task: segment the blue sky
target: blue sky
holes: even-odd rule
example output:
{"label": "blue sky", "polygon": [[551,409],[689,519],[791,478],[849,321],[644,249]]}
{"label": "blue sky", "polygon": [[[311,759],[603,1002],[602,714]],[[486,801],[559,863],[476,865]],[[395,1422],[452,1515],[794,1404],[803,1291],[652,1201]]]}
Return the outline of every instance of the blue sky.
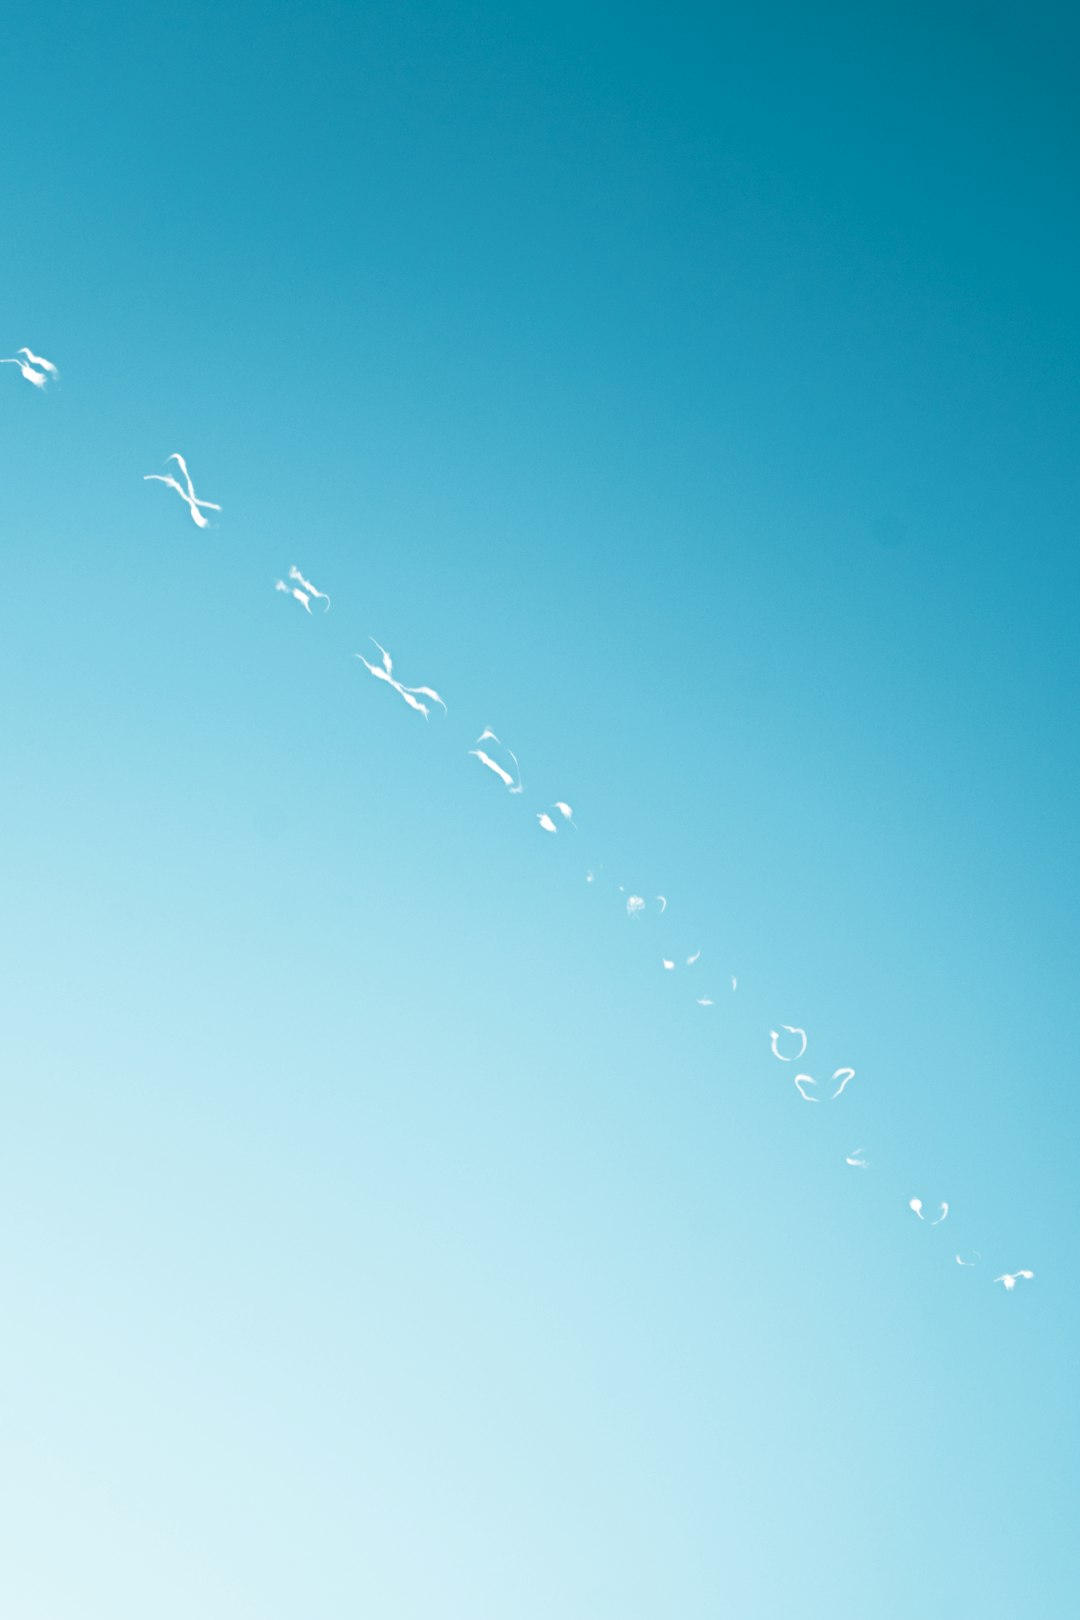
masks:
{"label": "blue sky", "polygon": [[[61,365],[61,386],[40,397],[8,366],[0,374],[6,583],[0,674],[7,698],[0,1197],[0,1596],[20,1620],[294,1620],[295,1615],[603,1620],[1070,1616],[1075,1598],[1077,1388],[1075,986],[1077,257],[1074,16],[985,5],[807,8],[288,4],[10,8],[0,184],[7,227],[0,353],[26,344]],[[807,1026],[810,1072],[858,1071],[836,1107],[807,1108],[767,1044],[781,1022]],[[449,705],[425,723],[351,658],[373,635]],[[222,516],[200,533],[172,492],[141,480],[178,448]],[[527,791],[514,800],[465,751],[489,725],[519,753]],[[313,620],[271,588],[293,562],[334,598]],[[619,887],[670,897],[667,913],[628,920]],[[545,838],[534,814],[562,797],[579,825]],[[936,1230],[909,1214],[911,1196],[952,1207]],[[1022,1266],[1037,1274],[1010,1297],[991,1277]]]}

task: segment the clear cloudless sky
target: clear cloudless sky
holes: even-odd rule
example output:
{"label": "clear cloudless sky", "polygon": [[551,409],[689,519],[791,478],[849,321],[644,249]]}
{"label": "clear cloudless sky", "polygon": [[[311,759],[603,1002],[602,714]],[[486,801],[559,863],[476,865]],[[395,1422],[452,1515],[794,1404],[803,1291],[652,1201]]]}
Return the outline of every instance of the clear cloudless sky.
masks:
{"label": "clear cloudless sky", "polygon": [[[63,373],[45,394],[0,366],[4,757],[0,1086],[0,1610],[14,1620],[1014,1620],[1075,1615],[1080,1356],[1077,1029],[1078,26],[1074,7],[973,0],[857,5],[270,0],[8,3],[0,110],[0,355],[28,344]],[[808,1029],[807,1073],[857,1072],[838,1103],[806,1106],[768,1044],[782,1022]],[[449,705],[425,721],[351,657],[375,637]],[[152,474],[178,449],[219,514],[204,532]],[[466,752],[487,725],[519,754],[526,790],[514,798]],[[310,618],[272,585],[294,563],[334,600]],[[577,822],[546,836],[534,817],[560,798]],[[937,1228],[908,1211],[911,1196],[952,1210]],[[1010,1295],[995,1275],[1033,1269]]]}

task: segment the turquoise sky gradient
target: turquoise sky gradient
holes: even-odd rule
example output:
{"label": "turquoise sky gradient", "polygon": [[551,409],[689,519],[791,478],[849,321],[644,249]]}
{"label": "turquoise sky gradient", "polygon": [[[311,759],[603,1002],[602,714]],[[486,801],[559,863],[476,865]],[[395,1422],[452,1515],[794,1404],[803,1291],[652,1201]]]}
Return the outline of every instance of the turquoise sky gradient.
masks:
{"label": "turquoise sky gradient", "polygon": [[[18,0],[4,29],[2,354],[26,344],[60,364],[61,386],[43,396],[0,367],[6,761],[0,1204],[0,1609],[22,1620],[714,1620],[1064,1620],[1075,1612],[1078,1388],[1076,992],[1078,247],[1075,14],[983,4],[890,7],[339,4],[32,6]],[[805,1107],[767,1042],[780,1022],[808,1027],[810,1072],[858,1071],[836,1107]],[[373,635],[450,707],[426,723],[352,659]],[[141,480],[178,449],[222,516],[200,533],[174,494]],[[519,753],[527,792],[513,800],[465,752],[488,724]],[[312,620],[271,588],[293,562],[334,599]],[[618,886],[671,900],[666,915],[627,920]],[[579,825],[545,838],[533,817],[565,797]],[[944,1227],[919,1226],[906,1203],[952,1204]],[[1037,1274],[1010,1297],[990,1279],[1023,1266]],[[702,947],[694,975],[659,965]]]}

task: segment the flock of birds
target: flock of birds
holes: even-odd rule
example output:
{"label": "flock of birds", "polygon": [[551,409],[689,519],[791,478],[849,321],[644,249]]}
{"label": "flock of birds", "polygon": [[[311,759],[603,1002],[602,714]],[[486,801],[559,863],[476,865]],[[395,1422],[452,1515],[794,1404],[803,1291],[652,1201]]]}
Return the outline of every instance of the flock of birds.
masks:
{"label": "flock of birds", "polygon": [[[433,704],[448,712],[444,699],[428,685],[407,686],[395,678],[391,654],[371,637],[380,659],[372,663],[361,652],[354,655],[375,679],[395,691],[409,707],[428,720]],[[484,729],[468,752],[514,796],[524,793],[521,769],[517,757],[489,727]],[[196,526],[205,530],[210,524],[205,512],[221,512],[220,504],[197,497],[185,457],[175,452],[165,460],[175,463],[183,483],[171,474],[144,474],[144,481],[159,481],[180,496]],[[57,365],[23,346],[14,357],[0,359],[0,364],[16,365],[24,379],[40,392],[60,378]],[[273,589],[294,599],[310,617],[313,600],[324,603],[323,612],[330,612],[330,596],[320,590],[293,565],[284,579],[277,579]],[[782,1063],[800,1063],[808,1048],[807,1032],[799,1026],[782,1025],[768,1035],[773,1056]],[[576,826],[570,804],[560,799],[534,815],[541,831],[556,836],[561,826]],[[820,1082],[802,1070],[792,1077],[796,1090],[804,1102],[818,1105],[824,1098],[816,1093]],[[946,1222],[950,1205],[943,1200],[929,1222],[921,1198],[912,1196],[908,1206],[919,1221],[936,1227]],[[851,1067],[839,1067],[832,1073],[827,1101],[838,1102],[856,1073]],[[993,1278],[1008,1292],[1014,1291],[1019,1280],[1031,1280],[1035,1273],[1028,1268]],[[649,909],[645,897],[631,893],[624,904],[629,918],[639,918]],[[870,1168],[861,1146],[845,1158],[845,1165],[862,1170]],[[977,1265],[982,1256],[974,1250],[970,1259],[956,1253],[955,1264],[966,1269]],[[685,965],[692,968],[702,957],[700,949],[685,958]],[[715,1006],[715,998],[703,995],[694,999],[704,1008]],[[676,971],[675,958],[662,957],[662,970]],[[668,908],[666,895],[654,897],[661,914]],[[586,872],[586,883],[596,882],[596,872]],[[497,749],[506,762],[501,765],[493,750]],[[737,990],[737,978],[731,978],[732,991]]]}

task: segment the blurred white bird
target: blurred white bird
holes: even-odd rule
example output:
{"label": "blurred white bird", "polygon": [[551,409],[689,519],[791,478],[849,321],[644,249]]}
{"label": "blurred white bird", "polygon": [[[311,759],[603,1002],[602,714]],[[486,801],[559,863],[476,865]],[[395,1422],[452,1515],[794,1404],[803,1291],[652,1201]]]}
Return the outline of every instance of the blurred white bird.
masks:
{"label": "blurred white bird", "polygon": [[686,965],[694,965],[700,958],[702,953],[700,949],[686,958]]}
{"label": "blurred white bird", "polygon": [[539,824],[542,829],[551,833],[556,834],[558,829],[549,815],[545,812],[543,813],[537,813],[537,819]]}
{"label": "blurred white bird", "polygon": [[24,345],[16,353],[26,356],[27,361],[32,365],[40,368],[53,377],[59,380],[59,371],[55,364],[41,356],[36,355]]}
{"label": "blurred white bird", "polygon": [[967,1268],[974,1267],[981,1256],[980,1251],[973,1251],[974,1259],[967,1261],[962,1258],[960,1254],[955,1255],[956,1262],[959,1266]]}
{"label": "blurred white bird", "polygon": [[296,566],[290,566],[288,577],[299,584],[312,598],[325,600],[326,606],[325,611],[329,612],[331,604],[329,596],[319,590],[308,580],[302,574]]}
{"label": "blurred white bird", "polygon": [[628,897],[626,904],[626,911],[629,916],[637,916],[644,910],[645,904],[644,898],[636,895],[632,895]]}
{"label": "blurred white bird", "polygon": [[202,515],[201,508],[217,511],[222,510],[219,505],[209,501],[198,499],[195,495],[193,486],[184,457],[178,453],[173,453],[165,460],[176,460],[187,485],[186,491],[171,475],[144,475],[144,481],[160,481],[176,491],[187,504],[194,522],[201,528],[208,528],[208,520]]}
{"label": "blurred white bird", "polygon": [[393,666],[391,656],[372,636],[371,639],[382,655],[382,667],[371,664],[359,653],[355,655],[375,678],[384,681],[400,694],[409,706],[422,713],[426,719],[429,715],[429,707],[420,701],[418,695],[428,697],[439,704],[446,711],[446,705],[440,696],[432,689],[425,686],[407,687],[392,677]]}
{"label": "blurred white bird", "polygon": [[841,1083],[837,1090],[832,1094],[832,1100],[834,1100],[842,1094],[847,1085],[854,1077],[855,1070],[848,1068],[841,1068],[834,1072],[833,1079],[834,1081],[843,1076]]}
{"label": "blurred white bird", "polygon": [[868,1168],[868,1161],[861,1156],[865,1150],[860,1147],[853,1150],[852,1154],[846,1157],[845,1162],[848,1166],[860,1168]]}
{"label": "blurred white bird", "polygon": [[283,580],[279,579],[275,583],[275,591],[288,594],[295,598],[305,609],[310,616],[310,598],[306,592],[298,588],[289,587]]}
{"label": "blurred white bird", "polygon": [[[924,1220],[922,1200],[913,1197],[909,1202],[909,1207],[920,1220]],[[942,1223],[947,1217],[949,1210],[948,1202],[942,1202],[940,1206],[940,1215],[929,1224],[936,1226]]]}
{"label": "blurred white bird", "polygon": [[666,911],[668,903],[666,897],[662,895],[659,895],[655,897],[660,906],[662,915]]}
{"label": "blurred white bird", "polygon": [[310,604],[312,597],[325,599],[327,612],[330,608],[330,599],[303,576],[297,568],[289,567],[289,579],[300,582],[297,586],[290,586],[280,579],[275,584],[275,590],[289,594],[297,600],[310,615],[311,610]]}
{"label": "blurred white bird", "polygon": [[0,359],[0,364],[14,364],[18,366],[23,377],[39,389],[43,389],[47,380],[46,375],[33,369],[26,361],[13,357]]}
{"label": "blurred white bird", "polygon": [[804,1101],[815,1103],[819,1103],[820,1099],[816,1097],[807,1095],[806,1091],[803,1089],[804,1085],[816,1086],[817,1082],[812,1077],[807,1074],[799,1074],[794,1077],[794,1083]]}
{"label": "blurred white bird", "polygon": [[1011,1291],[1015,1288],[1017,1280],[1020,1278],[1031,1280],[1034,1276],[1034,1272],[1030,1270],[1021,1270],[1014,1274],[1006,1274],[994,1279],[994,1282],[1001,1282],[1007,1291]]}
{"label": "blurred white bird", "polygon": [[770,1039],[773,1055],[782,1061],[794,1061],[799,1059],[804,1055],[807,1048],[807,1037],[805,1031],[799,1027],[782,1025],[781,1028],[789,1033],[799,1036],[801,1040],[800,1050],[789,1058],[780,1053],[777,1044],[780,1038],[779,1032],[775,1031],[770,1032]]}
{"label": "blurred white bird", "polygon": [[571,807],[565,801],[555,801],[554,806],[559,812],[565,820],[573,824],[573,815]]}
{"label": "blurred white bird", "polygon": [[[470,756],[478,758],[482,764],[496,774],[512,794],[520,794],[523,790],[519,763],[516,756],[510,748],[505,749],[513,763],[517,776],[516,783],[514,777],[501,766],[483,749],[477,747],[468,751]],[[495,733],[489,728],[485,728],[477,740],[478,744],[491,739],[501,747],[505,747]]]}
{"label": "blurred white bird", "polygon": [[673,959],[662,959],[663,967],[666,970],[674,970],[676,965]]}
{"label": "blurred white bird", "polygon": [[697,1002],[698,1006],[709,1007],[716,1005],[713,999],[706,997],[697,998]]}

